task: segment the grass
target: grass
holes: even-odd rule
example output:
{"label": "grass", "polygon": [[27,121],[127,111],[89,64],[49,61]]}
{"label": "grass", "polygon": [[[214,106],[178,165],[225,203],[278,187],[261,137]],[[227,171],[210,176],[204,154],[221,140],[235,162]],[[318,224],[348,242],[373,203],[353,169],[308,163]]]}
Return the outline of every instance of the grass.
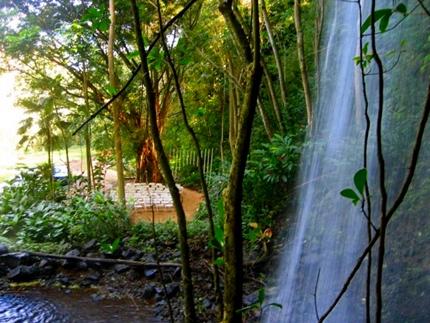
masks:
{"label": "grass", "polygon": [[[27,152],[21,151],[17,151],[17,160],[15,164],[7,165],[3,165],[0,169],[0,183],[8,180],[13,178],[17,174],[16,169],[26,166],[31,167],[47,162],[47,153],[44,151],[33,151]],[[70,160],[81,160],[81,155],[83,159],[84,157],[81,153],[81,147],[76,145],[69,148],[69,156]],[[65,150],[59,151],[54,151],[54,164],[59,165],[65,165],[66,159]]]}

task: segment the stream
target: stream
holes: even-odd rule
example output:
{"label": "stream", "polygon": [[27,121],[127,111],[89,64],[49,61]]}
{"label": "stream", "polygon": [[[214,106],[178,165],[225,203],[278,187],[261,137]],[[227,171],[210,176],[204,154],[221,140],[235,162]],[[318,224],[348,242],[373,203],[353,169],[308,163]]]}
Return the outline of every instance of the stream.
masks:
{"label": "stream", "polygon": [[69,291],[68,293],[57,289],[29,289],[21,291],[13,291],[0,294],[0,323],[29,322],[33,323],[42,322],[53,322],[57,323],[82,322],[125,322],[129,323],[140,322],[161,322],[157,319],[155,319],[151,308],[132,298],[126,299],[109,300],[105,299],[101,300],[94,300],[90,291],[76,290]]}

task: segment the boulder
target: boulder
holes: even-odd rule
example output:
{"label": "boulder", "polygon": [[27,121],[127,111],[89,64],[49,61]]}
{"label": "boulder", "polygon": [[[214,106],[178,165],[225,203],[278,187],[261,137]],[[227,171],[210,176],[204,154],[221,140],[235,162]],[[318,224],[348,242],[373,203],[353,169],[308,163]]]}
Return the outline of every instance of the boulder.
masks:
{"label": "boulder", "polygon": [[169,298],[175,296],[180,290],[180,284],[177,282],[173,282],[166,285],[166,289],[167,295]]}
{"label": "boulder", "polygon": [[91,251],[96,251],[98,246],[97,240],[95,239],[91,239],[91,240],[84,244],[82,248],[82,251],[86,253],[87,253]]}
{"label": "boulder", "polygon": [[69,251],[64,255],[68,257],[73,257],[80,256],[80,251],[77,249],[73,249]]}
{"label": "boulder", "polygon": [[114,266],[114,271],[119,274],[123,273],[129,270],[130,268],[130,266],[123,264],[117,264],[115,265]]}
{"label": "boulder", "polygon": [[14,268],[20,265],[29,265],[33,263],[34,259],[34,258],[29,255],[28,253],[24,252],[14,252],[12,253],[7,253],[0,256],[0,263],[2,263],[4,267],[5,266],[10,268]]}
{"label": "boulder", "polygon": [[156,293],[155,285],[154,283],[150,283],[145,285],[141,293],[142,298],[143,298],[146,300],[152,299],[155,295]]}
{"label": "boulder", "polygon": [[7,273],[7,278],[12,281],[18,281],[16,282],[23,281],[28,281],[36,279],[39,272],[37,266],[32,266],[20,265],[10,270],[8,274]]}
{"label": "boulder", "polygon": [[145,269],[144,271],[144,275],[145,277],[150,279],[155,278],[155,275],[156,277],[158,271],[156,270],[158,269]]}

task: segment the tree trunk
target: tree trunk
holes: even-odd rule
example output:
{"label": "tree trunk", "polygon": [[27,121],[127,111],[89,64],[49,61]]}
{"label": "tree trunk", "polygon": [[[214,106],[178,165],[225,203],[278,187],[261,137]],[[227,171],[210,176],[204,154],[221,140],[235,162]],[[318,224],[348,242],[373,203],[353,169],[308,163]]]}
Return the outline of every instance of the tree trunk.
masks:
{"label": "tree trunk", "polygon": [[[91,143],[91,139],[90,126],[89,124],[85,126],[84,135],[85,144],[86,158],[87,179],[88,183],[88,191],[91,192],[93,185],[93,171],[92,162]],[[88,85],[88,77],[84,62],[83,81],[83,88],[85,104],[85,115],[87,119],[89,116],[89,108]]]}
{"label": "tree trunk", "polygon": [[134,17],[136,38],[142,65],[143,80],[146,91],[146,96],[150,125],[151,136],[154,142],[159,158],[159,164],[165,180],[171,193],[177,216],[179,241],[181,253],[183,291],[184,299],[184,318],[186,323],[197,322],[195,311],[192,278],[190,262],[190,254],[188,242],[185,213],[181,201],[179,191],[175,183],[168,159],[161,141],[159,129],[157,123],[156,100],[153,84],[149,72],[147,53],[145,49],[145,45],[143,41],[138,8],[135,0],[131,0],[131,5]]}
{"label": "tree trunk", "polygon": [[272,139],[273,135],[273,132],[270,125],[270,121],[268,116],[264,109],[264,106],[259,96],[258,98],[257,105],[259,113],[261,117],[263,124],[263,126],[267,135],[269,140]]}
{"label": "tree trunk", "polygon": [[262,58],[262,62],[261,62],[265,79],[264,77],[266,87],[267,87],[274,111],[280,132],[283,135],[285,131],[282,119],[282,115],[278,104],[271,79],[265,63],[263,59]]}
{"label": "tree trunk", "polygon": [[301,0],[294,0],[294,19],[297,36],[297,46],[298,56],[301,73],[302,83],[303,87],[306,106],[307,118],[307,125],[310,127],[312,124],[312,117],[313,112],[311,95],[308,77],[307,64],[306,66],[304,47],[304,40],[301,21]]}
{"label": "tree trunk", "polygon": [[[237,99],[234,82],[231,80],[229,80],[229,106],[228,104],[229,110],[229,138],[230,148],[232,152],[234,150],[235,142],[237,134],[237,109],[238,111]],[[230,75],[235,75],[232,73],[234,73],[231,60],[229,60],[228,66]]]}
{"label": "tree trunk", "polygon": [[225,266],[224,309],[223,322],[228,323],[242,322],[242,314],[239,310],[242,306],[243,282],[243,250],[241,202],[243,195],[243,189],[242,185],[250,143],[252,127],[262,75],[260,47],[258,7],[258,0],[252,0],[252,43],[252,50],[240,23],[233,12],[231,0],[227,0],[220,3],[219,8],[236,40],[241,49],[244,59],[247,63],[245,79],[247,81],[245,95],[239,119],[237,136],[234,148],[232,152],[232,164],[230,169],[229,182],[223,194],[225,214],[224,229],[225,243],[224,252]]}
{"label": "tree trunk", "polygon": [[277,69],[281,94],[282,102],[284,109],[286,109],[287,103],[287,95],[285,79],[282,65],[276,44],[274,40],[272,29],[268,16],[267,9],[266,10],[265,0],[261,0],[261,7],[265,26],[268,36],[269,41],[272,48],[273,53]]}
{"label": "tree trunk", "polygon": [[[122,146],[120,128],[120,111],[122,102],[120,98],[112,103],[114,126],[114,140],[116,164],[117,178],[117,189],[118,201],[123,204],[125,203],[125,190],[124,169],[122,157]],[[115,36],[115,7],[114,0],[109,0],[110,25],[109,28],[108,57],[108,68],[110,85],[118,90],[119,88],[119,83],[114,68],[114,57],[113,52]]]}
{"label": "tree trunk", "polygon": [[158,159],[154,144],[152,139],[148,137],[143,140],[140,144],[137,153],[136,182],[153,182],[157,183],[162,181],[162,178],[160,170],[158,166]]}
{"label": "tree trunk", "polygon": [[[200,144],[196,134],[189,122],[187,116],[178,74],[168,48],[164,33],[161,31],[161,41],[166,55],[167,61],[171,69],[173,75],[175,86],[181,109],[183,120],[186,128],[192,139],[195,148],[201,185],[204,195],[206,207],[208,213],[209,231],[209,241],[215,241],[215,231],[214,216],[212,210],[208,187],[205,177],[204,160],[202,157],[202,153]],[[214,290],[218,317],[221,318],[223,310],[222,301],[222,295],[220,287],[220,279],[219,270],[216,264],[217,255],[216,250],[213,246],[211,250],[213,273]],[[159,0],[157,0],[157,4],[160,27],[160,31],[163,25]],[[210,168],[209,165],[206,169],[206,174]]]}

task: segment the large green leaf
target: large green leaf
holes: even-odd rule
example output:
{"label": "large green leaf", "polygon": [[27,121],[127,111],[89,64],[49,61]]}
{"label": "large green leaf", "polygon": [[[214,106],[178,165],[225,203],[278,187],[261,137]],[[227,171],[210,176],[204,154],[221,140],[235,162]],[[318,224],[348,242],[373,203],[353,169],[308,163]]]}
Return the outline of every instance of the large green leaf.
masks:
{"label": "large green leaf", "polygon": [[367,170],[364,168],[356,172],[356,173],[354,176],[354,182],[355,186],[360,194],[363,195],[365,185],[367,181]]}
{"label": "large green leaf", "polygon": [[359,196],[357,194],[353,189],[349,188],[343,190],[339,193],[344,197],[350,199],[355,206],[360,200]]}
{"label": "large green leaf", "polygon": [[[380,20],[384,17],[389,16],[391,16],[393,12],[392,9],[379,9],[381,10],[376,10],[374,13],[374,17],[375,23]],[[371,23],[371,15],[369,15],[362,25],[360,30],[362,34],[370,27]]]}

